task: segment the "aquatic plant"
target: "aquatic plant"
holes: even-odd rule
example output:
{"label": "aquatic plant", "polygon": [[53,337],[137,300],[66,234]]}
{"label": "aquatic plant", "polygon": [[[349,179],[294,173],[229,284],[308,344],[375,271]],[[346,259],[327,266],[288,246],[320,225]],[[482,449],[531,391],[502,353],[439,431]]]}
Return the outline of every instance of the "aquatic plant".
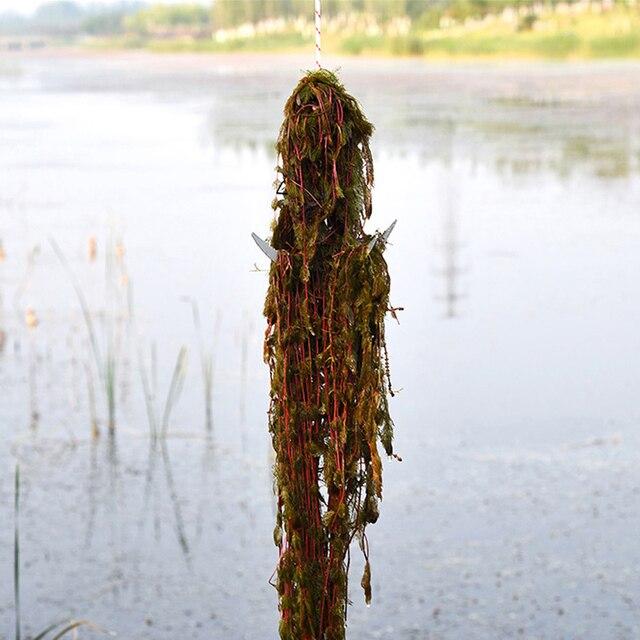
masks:
{"label": "aquatic plant", "polygon": [[135,338],[138,370],[143,390],[143,394],[148,421],[151,444],[153,448],[159,436],[166,439],[172,412],[182,393],[188,369],[188,348],[182,344],[178,352],[166,396],[161,420],[158,419],[159,413],[156,405],[157,389],[157,357],[155,341],[152,343],[150,351],[150,370],[148,370],[143,348],[144,342],[137,324],[134,303],[133,286],[131,282],[127,280],[127,304],[130,324],[132,325]]}
{"label": "aquatic plant", "polygon": [[361,583],[367,604],[371,599],[371,578],[366,527],[378,519],[378,503],[382,495],[382,465],[377,443],[392,456],[393,423],[389,414],[388,396],[391,391],[384,325],[390,286],[382,236],[368,236],[362,227],[372,211],[373,163],[368,141],[373,130],[356,101],[330,71],[320,70],[305,74],[286,103],[277,148],[280,162],[272,242],[277,253],[271,267],[265,309],[266,318],[265,355],[271,374],[270,428],[276,460],[274,469],[278,502],[274,540],[280,551],[277,573],[281,640],[341,640],[345,637],[349,546],[356,537],[366,559]]}
{"label": "aquatic plant", "polygon": [[171,413],[181,394],[183,389],[187,371],[188,361],[188,352],[186,347],[182,346],[178,353],[166,399],[161,426],[161,436],[165,438],[168,430]]}
{"label": "aquatic plant", "polygon": [[42,631],[33,637],[32,640],[44,640],[48,638],[51,640],[58,640],[82,627],[87,627],[99,631],[100,629],[87,620],[69,620],[71,621],[58,622],[51,624]]}
{"label": "aquatic plant", "polygon": [[[108,428],[111,433],[115,432],[116,416],[116,377],[118,365],[118,354],[120,339],[115,320],[108,324],[105,328],[105,354],[101,351],[92,315],[85,295],[81,285],[62,250],[52,237],[48,239],[57,257],[68,276],[80,305],[84,322],[86,326],[92,354],[105,395],[108,419]],[[117,312],[115,308],[116,297],[114,292],[115,288],[114,255],[121,260],[122,256],[119,252],[118,245],[114,249],[110,241],[106,254],[106,287],[107,293],[105,307],[111,306],[112,315],[115,319]],[[122,271],[120,277],[125,278],[126,274]]]}
{"label": "aquatic plant", "polygon": [[155,405],[156,390],[155,379],[153,375],[153,371],[155,367],[155,343],[151,349],[151,367],[152,371],[151,380],[155,382],[150,382],[150,377],[147,371],[142,346],[142,341],[138,338],[137,347],[138,369],[142,385],[146,411],[149,425],[149,431],[151,439],[156,440],[158,433],[158,422]]}
{"label": "aquatic plant", "polygon": [[[138,368],[143,388],[150,433],[148,465],[144,491],[142,516],[140,520],[140,528],[142,528],[149,506],[154,485],[155,472],[159,443],[162,462],[164,467],[166,483],[175,518],[175,529],[179,544],[187,563],[190,564],[190,550],[174,477],[167,445],[167,435],[172,412],[181,395],[187,373],[188,361],[188,352],[186,347],[182,346],[178,353],[166,397],[160,429],[158,427],[156,404],[157,374],[156,368],[157,362],[155,343],[151,347],[151,373],[147,371],[142,348],[142,340],[137,339]],[[129,300],[130,320],[135,328],[136,322],[133,307],[133,294],[131,285],[129,285]]]}

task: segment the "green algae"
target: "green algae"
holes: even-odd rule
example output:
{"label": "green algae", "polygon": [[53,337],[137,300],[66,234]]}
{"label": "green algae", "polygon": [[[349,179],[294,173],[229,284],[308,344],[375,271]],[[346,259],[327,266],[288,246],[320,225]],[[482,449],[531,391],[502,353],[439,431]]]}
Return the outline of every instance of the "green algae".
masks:
{"label": "green algae", "polygon": [[277,193],[273,205],[276,215],[271,242],[279,256],[272,265],[265,307],[266,318],[265,357],[271,372],[270,430],[276,455],[275,472],[278,510],[274,540],[280,551],[277,573],[281,640],[341,640],[345,638],[350,543],[356,538],[365,556],[365,570],[361,582],[367,603],[371,600],[371,578],[366,527],[378,519],[378,503],[382,496],[382,465],[378,444],[392,456],[393,423],[389,413],[388,397],[391,389],[385,338],[385,315],[389,308],[390,280],[381,239],[370,252],[364,226],[372,211],[373,166],[369,143],[373,128],[354,99],[331,71],[319,70],[305,74],[284,107],[285,116],[277,144],[279,159]]}

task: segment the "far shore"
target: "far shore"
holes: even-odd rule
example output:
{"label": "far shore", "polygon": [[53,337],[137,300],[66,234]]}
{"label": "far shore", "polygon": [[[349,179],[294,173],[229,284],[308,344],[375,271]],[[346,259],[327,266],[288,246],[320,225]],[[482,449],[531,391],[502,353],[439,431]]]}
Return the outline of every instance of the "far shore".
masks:
{"label": "far shore", "polygon": [[[157,50],[145,48],[101,47],[78,45],[57,45],[31,50],[3,51],[0,60],[0,73],[4,63],[21,59],[103,59],[135,61],[152,65],[179,67],[187,66],[191,67],[208,66],[211,60],[217,60],[233,67],[242,68],[249,64],[253,68],[271,68],[277,62],[303,69],[315,66],[313,55],[309,50],[265,51],[219,51]],[[445,68],[474,66],[485,67],[504,67],[567,66],[599,69],[608,67],[640,69],[640,58],[572,58],[553,59],[528,56],[393,56],[371,53],[352,55],[327,51],[323,55],[323,66],[331,69],[346,65],[355,67],[366,66],[372,63],[379,67],[405,67],[417,64],[424,67]]]}

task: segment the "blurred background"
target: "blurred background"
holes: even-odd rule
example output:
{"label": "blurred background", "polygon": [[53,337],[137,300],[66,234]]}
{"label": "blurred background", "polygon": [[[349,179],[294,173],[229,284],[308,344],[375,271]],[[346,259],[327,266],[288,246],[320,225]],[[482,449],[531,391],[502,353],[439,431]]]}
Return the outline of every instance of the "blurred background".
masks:
{"label": "blurred background", "polygon": [[[27,638],[65,617],[83,617],[127,640],[277,638],[276,591],[268,584],[278,557],[273,542],[272,454],[267,430],[268,372],[262,357],[267,260],[250,240],[251,231],[268,237],[276,166],[274,145],[285,101],[304,70],[314,67],[312,0],[219,0],[192,4],[0,0],[0,577],[0,639],[14,638],[14,467],[20,464],[20,575],[23,633]],[[640,4],[634,1],[384,0],[323,0],[323,65],[337,72],[377,128],[372,140],[377,181],[369,233],[399,220],[386,253],[392,277],[392,303],[405,309],[388,326],[397,450],[404,462],[387,461],[381,519],[370,531],[374,603],[367,609],[359,587],[362,560],[353,553],[349,636],[363,640],[621,639],[640,637],[640,404]],[[78,637],[100,637],[81,628]]]}

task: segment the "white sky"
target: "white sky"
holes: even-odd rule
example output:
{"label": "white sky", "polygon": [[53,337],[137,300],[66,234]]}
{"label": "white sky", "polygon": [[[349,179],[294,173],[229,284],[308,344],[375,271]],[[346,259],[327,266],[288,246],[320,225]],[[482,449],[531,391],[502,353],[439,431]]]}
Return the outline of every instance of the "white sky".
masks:
{"label": "white sky", "polygon": [[[45,0],[0,0],[0,12],[9,11],[15,11],[27,15],[32,13],[39,5],[43,4]],[[117,0],[76,0],[77,3],[83,5],[96,4],[114,4]],[[173,4],[181,2],[180,0],[152,0],[153,3]],[[210,5],[212,0],[189,0],[189,2],[198,2],[204,5]]]}

